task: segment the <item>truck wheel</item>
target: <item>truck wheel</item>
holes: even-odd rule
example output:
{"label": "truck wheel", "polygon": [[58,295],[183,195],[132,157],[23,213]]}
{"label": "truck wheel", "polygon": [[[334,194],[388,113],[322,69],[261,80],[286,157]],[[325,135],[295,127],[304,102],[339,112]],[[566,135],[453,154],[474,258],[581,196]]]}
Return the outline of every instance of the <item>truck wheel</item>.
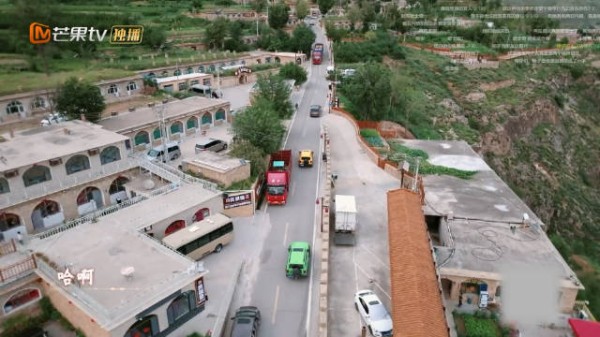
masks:
{"label": "truck wheel", "polygon": [[222,252],[221,251],[223,247],[220,243],[219,245],[217,245],[214,251],[216,253]]}

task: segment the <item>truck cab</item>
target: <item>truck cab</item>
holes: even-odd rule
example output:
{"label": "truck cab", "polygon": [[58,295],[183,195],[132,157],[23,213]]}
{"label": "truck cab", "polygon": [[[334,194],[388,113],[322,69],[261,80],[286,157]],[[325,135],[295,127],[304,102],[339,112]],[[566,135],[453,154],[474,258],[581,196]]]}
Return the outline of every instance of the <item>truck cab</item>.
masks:
{"label": "truck cab", "polygon": [[288,252],[288,257],[286,267],[286,277],[296,279],[300,277],[304,277],[308,276],[310,265],[310,247],[309,243],[305,242],[293,242],[289,245]]}
{"label": "truck cab", "polygon": [[314,152],[311,150],[301,150],[300,152],[299,150],[298,163],[299,167],[311,167],[313,166],[313,162]]}

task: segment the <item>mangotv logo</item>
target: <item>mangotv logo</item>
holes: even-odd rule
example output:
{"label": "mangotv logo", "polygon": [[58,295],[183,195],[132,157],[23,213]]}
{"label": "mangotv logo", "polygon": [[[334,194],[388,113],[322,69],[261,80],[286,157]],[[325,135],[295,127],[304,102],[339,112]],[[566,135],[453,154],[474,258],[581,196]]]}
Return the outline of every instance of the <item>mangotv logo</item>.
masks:
{"label": "mangotv logo", "polygon": [[[51,41],[58,42],[83,42],[87,41],[94,42],[102,42],[107,34],[108,30],[99,30],[93,27],[52,27],[36,22],[32,22],[29,28],[29,39],[31,44],[45,44]],[[111,27],[110,44],[137,44],[141,43],[143,35],[143,26],[139,25],[116,25]]]}

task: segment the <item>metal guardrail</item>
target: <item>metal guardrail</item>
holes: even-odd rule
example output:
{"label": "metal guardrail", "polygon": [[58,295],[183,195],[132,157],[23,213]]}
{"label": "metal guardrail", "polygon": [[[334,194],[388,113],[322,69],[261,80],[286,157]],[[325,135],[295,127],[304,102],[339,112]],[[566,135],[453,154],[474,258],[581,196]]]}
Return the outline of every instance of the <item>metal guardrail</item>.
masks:
{"label": "metal guardrail", "polygon": [[[139,195],[133,198],[125,200],[120,204],[112,205],[103,209],[93,212],[76,219],[69,221],[62,225],[57,226],[42,233],[31,235],[32,238],[44,239],[56,234],[60,233],[83,224],[92,222],[101,217],[115,212],[123,208],[130,206],[147,199],[147,197]],[[156,196],[168,193],[179,188],[179,183],[171,183],[173,184],[166,185],[149,193],[150,196]]]}
{"label": "metal guardrail", "polygon": [[33,256],[29,256],[18,262],[6,267],[0,269],[0,284],[6,283],[14,280],[31,273],[36,269],[36,262]]}
{"label": "metal guardrail", "polygon": [[151,164],[149,165],[154,165],[161,168],[165,171],[169,172],[171,174],[176,176],[183,181],[187,183],[198,184],[202,184],[203,188],[214,192],[220,192],[218,185],[212,182],[202,179],[194,177],[164,163],[160,162],[147,162]]}
{"label": "metal guardrail", "polygon": [[25,201],[41,197],[80,185],[88,183],[91,181],[103,178],[107,176],[134,168],[139,163],[125,159],[119,161],[103,165],[98,168],[91,168],[87,170],[72,174],[65,177],[54,177],[52,180],[26,187],[21,190],[14,190],[9,193],[4,194],[0,199],[0,207],[7,207],[15,205]]}
{"label": "metal guardrail", "polygon": [[10,240],[10,241],[0,243],[0,256],[8,255],[9,254],[16,251],[16,245],[14,240]]}

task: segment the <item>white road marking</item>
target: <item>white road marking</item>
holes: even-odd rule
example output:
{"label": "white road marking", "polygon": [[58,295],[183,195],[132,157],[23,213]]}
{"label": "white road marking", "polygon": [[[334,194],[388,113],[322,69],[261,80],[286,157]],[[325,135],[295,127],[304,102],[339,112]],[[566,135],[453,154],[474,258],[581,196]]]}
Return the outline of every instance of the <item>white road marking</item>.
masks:
{"label": "white road marking", "polygon": [[289,225],[290,224],[286,222],[283,241],[283,246],[286,247],[287,245],[287,240]]}
{"label": "white road marking", "polygon": [[280,289],[279,285],[276,286],[276,291],[275,296],[273,309],[272,318],[272,322],[273,326],[275,324],[277,308],[278,304],[279,293]]}
{"label": "white road marking", "polygon": [[[306,329],[306,336],[310,335],[309,331],[310,331],[311,312],[313,283],[314,279],[311,275],[316,275],[316,273],[310,273],[311,277],[309,281],[309,292],[308,296],[307,317],[305,331]],[[320,205],[315,205],[314,223],[313,230],[313,235],[311,249],[311,256],[313,256],[311,260],[311,270],[314,270],[314,264],[315,260],[313,252],[316,240],[317,233],[316,228],[319,227],[317,221],[318,222],[317,216],[319,215],[319,207],[322,205],[318,204]],[[318,200],[320,191],[319,189],[320,185],[321,169],[322,161],[317,158],[321,158],[321,149],[323,145],[320,140],[319,143],[316,158],[312,158],[318,160],[318,165],[317,170],[318,174],[317,178],[315,200]],[[321,128],[318,132],[322,133]]]}
{"label": "white road marking", "polygon": [[367,248],[365,247],[359,247],[359,249],[361,249],[365,251],[370,254],[373,258],[383,266],[387,268],[389,268],[388,264],[387,264],[382,260],[373,252]]}

